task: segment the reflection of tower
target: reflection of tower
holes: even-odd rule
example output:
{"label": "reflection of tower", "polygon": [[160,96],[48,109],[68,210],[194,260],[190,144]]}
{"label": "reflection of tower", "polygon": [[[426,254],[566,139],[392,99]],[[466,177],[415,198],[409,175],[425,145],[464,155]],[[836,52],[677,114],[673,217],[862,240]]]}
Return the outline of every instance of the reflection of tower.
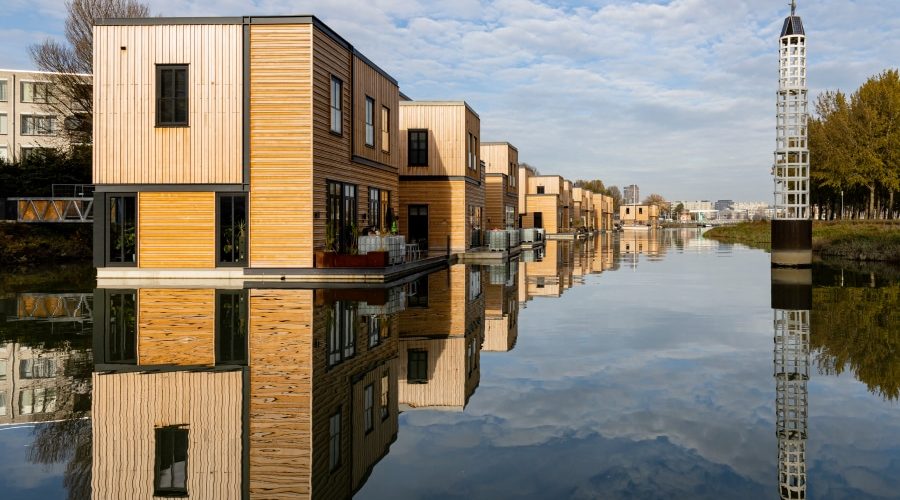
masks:
{"label": "reflection of tower", "polygon": [[785,19],[779,42],[779,86],[777,96],[777,145],[775,153],[773,173],[775,177],[775,215],[772,225],[772,264],[778,266],[790,266],[807,265],[811,263],[811,222],[809,204],[809,153],[807,139],[808,99],[806,64],[807,58],[805,32],[800,17],[795,15],[796,4],[793,0],[790,16]]}
{"label": "reflection of tower", "polygon": [[779,492],[782,499],[806,499],[806,452],[808,397],[810,316],[811,300],[811,270],[775,269],[772,275],[772,307],[774,311],[774,375],[776,382],[776,433],[778,444]]}

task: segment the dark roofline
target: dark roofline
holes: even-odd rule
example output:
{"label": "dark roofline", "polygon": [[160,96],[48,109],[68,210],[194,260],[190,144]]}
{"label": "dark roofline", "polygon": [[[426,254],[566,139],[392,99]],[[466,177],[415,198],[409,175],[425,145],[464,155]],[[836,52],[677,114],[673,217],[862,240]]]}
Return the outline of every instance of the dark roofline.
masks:
{"label": "dark roofline", "polygon": [[486,142],[481,142],[481,145],[505,145],[518,152],[518,149],[508,141],[488,141]]}
{"label": "dark roofline", "polygon": [[244,25],[259,24],[263,25],[280,24],[312,24],[323,32],[340,45],[345,48],[395,85],[399,85],[397,80],[353,47],[354,46],[314,15],[287,15],[285,16],[254,16],[232,17],[157,17],[135,18],[105,18],[95,20],[94,26],[145,26],[168,25]]}

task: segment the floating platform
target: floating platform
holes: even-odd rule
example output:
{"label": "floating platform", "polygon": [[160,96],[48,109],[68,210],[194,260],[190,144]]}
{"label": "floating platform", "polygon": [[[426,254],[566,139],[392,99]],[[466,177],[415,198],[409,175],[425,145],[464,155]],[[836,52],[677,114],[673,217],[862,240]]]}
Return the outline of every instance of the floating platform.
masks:
{"label": "floating platform", "polygon": [[470,250],[466,252],[457,255],[457,262],[477,264],[495,264],[499,262],[507,260],[520,254],[522,250],[522,244],[503,251],[492,251],[485,247]]}

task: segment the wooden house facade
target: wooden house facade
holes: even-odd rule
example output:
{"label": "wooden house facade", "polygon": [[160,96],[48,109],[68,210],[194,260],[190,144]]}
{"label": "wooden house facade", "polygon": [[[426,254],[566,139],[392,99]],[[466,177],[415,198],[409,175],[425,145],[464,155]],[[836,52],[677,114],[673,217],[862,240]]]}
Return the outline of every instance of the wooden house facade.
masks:
{"label": "wooden house facade", "polygon": [[518,170],[518,150],[512,145],[506,142],[481,143],[481,156],[485,166],[485,223],[487,229],[511,229],[517,227],[518,215]]}
{"label": "wooden house facade", "polygon": [[567,233],[571,231],[570,222],[571,188],[567,189],[571,184],[560,176],[554,175],[533,175],[526,169],[520,168],[520,180],[524,180],[528,184],[521,187],[526,190],[524,197],[520,196],[520,200],[524,198],[524,210],[521,217],[521,228],[544,228],[547,234]]}
{"label": "wooden house facade", "polygon": [[410,243],[418,244],[421,250],[461,252],[481,245],[481,232],[484,228],[485,180],[480,148],[480,117],[464,102],[444,102],[400,101],[400,229]]}
{"label": "wooden house facade", "polygon": [[94,256],[99,276],[170,276],[172,270],[219,277],[238,275],[245,268],[312,268],[317,250],[350,251],[361,228],[388,229],[399,207],[399,89],[395,80],[314,16],[293,17],[101,19],[94,28],[94,120],[93,179],[98,191],[95,197]]}
{"label": "wooden house facade", "polygon": [[150,498],[156,496],[178,496],[190,498],[349,498],[362,484],[396,438],[398,426],[397,374],[398,314],[385,305],[390,302],[385,290],[313,290],[145,288],[98,290],[94,338],[96,362],[92,408],[94,432],[92,487],[95,498]]}
{"label": "wooden house facade", "polygon": [[659,207],[655,205],[621,205],[619,212],[619,219],[624,227],[645,226],[656,227],[659,223]]}

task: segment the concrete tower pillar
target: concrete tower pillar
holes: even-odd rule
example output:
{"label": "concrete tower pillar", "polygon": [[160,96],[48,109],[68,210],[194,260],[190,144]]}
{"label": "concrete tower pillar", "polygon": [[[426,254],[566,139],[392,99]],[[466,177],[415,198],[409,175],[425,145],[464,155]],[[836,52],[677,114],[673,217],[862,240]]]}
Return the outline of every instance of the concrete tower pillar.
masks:
{"label": "concrete tower pillar", "polygon": [[774,197],[775,215],[772,224],[772,266],[809,266],[812,260],[812,224],[809,203],[809,156],[807,127],[808,115],[807,57],[805,32],[800,17],[795,15],[796,5],[795,0],[792,4],[791,14],[785,20],[779,40],[779,86],[777,96],[777,144],[774,161]]}

